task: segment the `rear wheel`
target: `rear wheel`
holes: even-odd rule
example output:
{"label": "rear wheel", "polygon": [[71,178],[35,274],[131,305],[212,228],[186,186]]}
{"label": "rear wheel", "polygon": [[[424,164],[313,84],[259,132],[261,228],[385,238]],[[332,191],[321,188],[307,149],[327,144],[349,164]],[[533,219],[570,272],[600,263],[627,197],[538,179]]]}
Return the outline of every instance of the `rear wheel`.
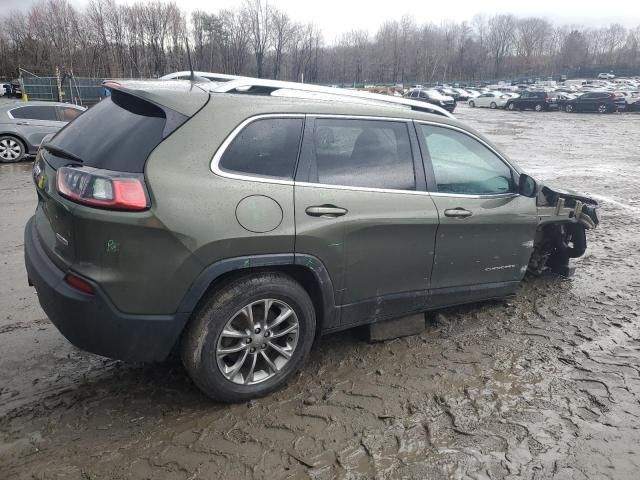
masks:
{"label": "rear wheel", "polygon": [[16,138],[11,136],[0,136],[0,162],[5,163],[10,163],[17,162],[23,159],[26,153],[26,149],[24,144]]}
{"label": "rear wheel", "polygon": [[542,104],[536,104],[534,108],[536,112],[540,112],[543,111],[544,108]]}
{"label": "rear wheel", "polygon": [[469,101],[469,105],[471,108],[475,108],[476,105],[474,101]]}
{"label": "rear wheel", "polygon": [[565,105],[565,111],[569,113],[575,112],[574,111],[574,106],[570,104],[566,104],[568,105]]}
{"label": "rear wheel", "polygon": [[597,110],[599,114],[600,113],[607,113],[608,110],[606,105],[604,104],[600,104],[602,105],[599,105]]}
{"label": "rear wheel", "polygon": [[281,386],[294,374],[307,358],[314,338],[316,321],[313,303],[304,289],[289,276],[275,272],[265,272],[238,278],[213,293],[206,302],[197,312],[182,341],[181,354],[184,365],[197,386],[211,398],[226,402],[240,402],[268,394]]}
{"label": "rear wheel", "polygon": [[490,104],[490,108],[492,109],[496,109],[497,108],[497,104],[495,102],[491,102]]}

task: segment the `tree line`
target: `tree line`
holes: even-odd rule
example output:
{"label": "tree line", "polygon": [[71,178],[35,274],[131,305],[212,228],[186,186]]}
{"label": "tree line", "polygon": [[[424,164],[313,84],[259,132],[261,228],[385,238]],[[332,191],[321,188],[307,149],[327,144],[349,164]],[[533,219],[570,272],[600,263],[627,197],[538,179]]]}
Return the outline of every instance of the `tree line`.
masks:
{"label": "tree line", "polygon": [[557,25],[546,19],[536,17],[518,18],[512,15],[476,16],[470,21],[419,24],[409,13],[398,20],[388,20],[373,33],[363,29],[346,32],[330,43],[315,24],[298,22],[265,0],[245,0],[240,7],[212,13],[198,10],[188,14],[175,3],[139,2],[129,5],[119,4],[114,0],[90,0],[86,8],[78,10],[66,0],[44,0],[24,12],[8,12],[0,16],[0,76],[15,77],[19,67],[37,75],[50,76],[58,68],[64,73],[95,77],[153,77],[188,68],[187,41],[194,69],[223,73],[322,83],[400,83],[462,81],[529,77],[600,71],[635,70],[640,75],[640,26],[628,29],[617,23],[599,29],[575,25]]}

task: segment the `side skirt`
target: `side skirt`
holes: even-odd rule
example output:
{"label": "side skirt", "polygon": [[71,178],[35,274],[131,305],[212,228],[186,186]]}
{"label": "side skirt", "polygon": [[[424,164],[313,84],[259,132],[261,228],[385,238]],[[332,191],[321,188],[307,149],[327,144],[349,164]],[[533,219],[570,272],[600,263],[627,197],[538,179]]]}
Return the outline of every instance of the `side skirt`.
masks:
{"label": "side skirt", "polygon": [[336,332],[358,326],[379,322],[412,314],[453,306],[501,298],[515,294],[520,282],[512,281],[468,286],[436,289],[417,291],[368,299],[361,302],[336,307],[339,313],[341,320],[338,326],[323,329],[323,334]]}

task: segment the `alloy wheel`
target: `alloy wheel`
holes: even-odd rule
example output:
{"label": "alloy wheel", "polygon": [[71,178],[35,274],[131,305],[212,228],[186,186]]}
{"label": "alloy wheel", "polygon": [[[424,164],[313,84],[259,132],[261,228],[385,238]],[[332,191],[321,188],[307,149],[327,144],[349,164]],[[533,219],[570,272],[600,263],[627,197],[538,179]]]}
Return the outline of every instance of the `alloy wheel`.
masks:
{"label": "alloy wheel", "polygon": [[18,160],[22,155],[22,146],[15,140],[11,138],[5,137],[0,140],[0,161],[9,161],[9,162]]}
{"label": "alloy wheel", "polygon": [[226,379],[236,384],[251,385],[263,382],[275,376],[290,360],[297,346],[300,331],[298,318],[293,308],[280,300],[268,298],[248,304],[234,314],[224,327],[217,342],[216,353],[218,368]]}
{"label": "alloy wheel", "polygon": [[598,110],[599,113],[605,113],[607,112],[607,108],[606,105],[602,104],[604,105],[599,105]]}

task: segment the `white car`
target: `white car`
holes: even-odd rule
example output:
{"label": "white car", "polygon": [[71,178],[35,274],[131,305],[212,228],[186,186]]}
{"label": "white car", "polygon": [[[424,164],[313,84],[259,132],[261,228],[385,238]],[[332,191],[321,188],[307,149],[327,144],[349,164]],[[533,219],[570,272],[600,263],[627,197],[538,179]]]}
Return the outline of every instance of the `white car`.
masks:
{"label": "white car", "polygon": [[607,80],[616,78],[615,77],[615,75],[610,73],[599,73],[597,78]]}
{"label": "white car", "polygon": [[468,101],[468,105],[473,108],[476,107],[487,107],[492,109],[501,108],[505,108],[506,104],[510,97],[500,92],[488,92],[481,95]]}

